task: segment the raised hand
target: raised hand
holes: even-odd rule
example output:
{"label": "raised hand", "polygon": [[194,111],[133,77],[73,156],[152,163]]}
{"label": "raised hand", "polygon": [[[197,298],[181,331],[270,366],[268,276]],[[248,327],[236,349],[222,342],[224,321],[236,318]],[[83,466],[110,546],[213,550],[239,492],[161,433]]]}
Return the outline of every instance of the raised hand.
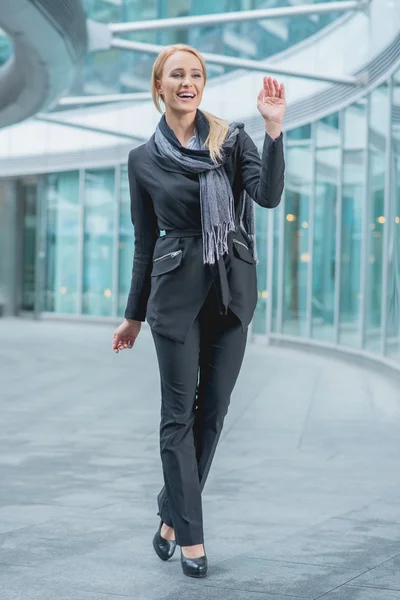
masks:
{"label": "raised hand", "polygon": [[280,134],[286,109],[286,105],[285,88],[283,83],[279,84],[277,80],[271,77],[265,76],[263,79],[263,86],[258,95],[257,100],[257,107],[260,113],[264,117],[266,131],[273,137],[278,137]]}

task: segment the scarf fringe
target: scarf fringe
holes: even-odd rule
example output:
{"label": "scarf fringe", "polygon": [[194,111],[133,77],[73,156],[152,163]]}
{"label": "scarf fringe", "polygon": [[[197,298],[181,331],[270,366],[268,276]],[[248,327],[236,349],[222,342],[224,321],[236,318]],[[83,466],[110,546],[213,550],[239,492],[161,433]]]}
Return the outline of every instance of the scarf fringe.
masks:
{"label": "scarf fringe", "polygon": [[228,252],[228,234],[236,229],[234,221],[229,223],[225,223],[213,227],[212,231],[208,232],[203,232],[203,263],[214,264],[219,257]]}

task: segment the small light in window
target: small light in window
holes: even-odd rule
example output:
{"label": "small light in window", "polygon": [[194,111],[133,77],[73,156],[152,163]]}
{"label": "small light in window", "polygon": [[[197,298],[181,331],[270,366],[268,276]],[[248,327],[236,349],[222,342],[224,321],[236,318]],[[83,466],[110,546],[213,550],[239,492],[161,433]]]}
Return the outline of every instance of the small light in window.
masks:
{"label": "small light in window", "polygon": [[400,217],[398,216],[396,216],[395,219],[396,224],[400,224]]}
{"label": "small light in window", "polygon": [[308,222],[304,221],[303,220],[302,227],[305,229],[309,228],[308,227]]}
{"label": "small light in window", "polygon": [[104,292],[104,296],[107,298],[111,298],[112,294],[111,290],[109,289],[105,289]]}
{"label": "small light in window", "polygon": [[384,216],[380,216],[377,218],[377,222],[381,224],[385,223],[385,218]]}
{"label": "small light in window", "polygon": [[304,263],[309,262],[310,260],[310,253],[306,252],[300,255],[300,261]]}
{"label": "small light in window", "polygon": [[60,289],[60,293],[63,295],[65,295],[67,292],[67,288],[65,287],[61,287]]}
{"label": "small light in window", "polygon": [[286,218],[288,222],[292,222],[295,221],[296,217],[296,216],[290,213],[288,214],[287,214]]}
{"label": "small light in window", "polygon": [[269,295],[269,292],[267,290],[263,290],[261,293],[261,296],[263,299],[267,299]]}

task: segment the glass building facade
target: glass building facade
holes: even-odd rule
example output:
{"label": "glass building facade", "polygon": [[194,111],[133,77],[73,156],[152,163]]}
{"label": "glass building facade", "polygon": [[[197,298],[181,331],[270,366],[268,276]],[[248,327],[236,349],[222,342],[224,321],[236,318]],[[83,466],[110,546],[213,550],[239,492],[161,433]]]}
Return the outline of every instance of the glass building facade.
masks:
{"label": "glass building facade", "polygon": [[[258,303],[252,325],[253,338],[299,340],[376,355],[400,363],[400,66],[385,81],[351,104],[322,118],[284,132],[286,166],[285,189],[281,204],[275,210],[255,209],[258,246]],[[15,270],[21,272],[19,310],[49,314],[117,319],[123,316],[130,285],[134,243],[126,163],[114,160],[110,153],[110,163],[86,168],[62,170],[26,177],[15,185],[22,222],[22,244]],[[260,60],[302,41],[338,17],[334,13],[275,20],[273,28],[266,22],[202,27],[187,30],[125,35],[128,39],[165,44],[185,41],[202,51]],[[85,0],[89,18],[107,23],[282,6],[282,1],[238,0],[180,0],[173,3],[162,0],[143,2],[136,0]],[[148,91],[154,56],[114,49],[90,54],[71,94]],[[7,38],[0,34],[0,62],[8,57],[11,51]],[[11,192],[0,179],[0,217],[3,197]],[[211,65],[210,77],[225,73],[223,66]],[[9,229],[5,216],[0,225],[0,239]]]}
{"label": "glass building facade", "polygon": [[[289,336],[379,354],[400,362],[400,70],[386,82],[357,102],[320,120],[285,132],[286,175],[285,192],[280,206],[274,210],[257,209],[259,301],[252,326],[253,335]],[[41,188],[46,216],[46,247],[44,311],[110,317],[122,316],[130,284],[134,240],[129,208],[129,191],[125,164],[108,168],[52,173],[43,177]]]}
{"label": "glass building facade", "polygon": [[[210,25],[182,30],[173,30],[125,34],[118,36],[130,40],[164,45],[178,43],[189,44],[205,52],[258,60],[264,59],[304,40],[335,20],[340,13],[331,12],[319,14],[298,16],[294,19],[286,18],[270,21],[265,20],[217,25]],[[288,6],[293,3],[280,0],[177,0],[173,2],[166,0],[120,0],[116,3],[105,0],[84,0],[84,5],[89,18],[102,23],[134,22],[146,20],[178,17]],[[116,49],[93,52],[88,56],[83,73],[72,90],[72,94],[101,94],[147,91],[155,56]],[[218,76],[233,70],[233,68],[210,64],[208,68],[208,77]]]}

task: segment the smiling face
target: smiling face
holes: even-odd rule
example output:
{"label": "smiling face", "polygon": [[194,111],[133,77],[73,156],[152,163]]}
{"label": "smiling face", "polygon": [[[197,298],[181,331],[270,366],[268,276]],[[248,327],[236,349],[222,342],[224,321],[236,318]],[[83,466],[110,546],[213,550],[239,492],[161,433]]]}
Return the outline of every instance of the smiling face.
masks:
{"label": "smiling face", "polygon": [[200,60],[193,54],[186,51],[178,51],[171,55],[165,62],[161,78],[157,83],[157,88],[163,100],[167,110],[171,110],[175,112],[188,113],[196,111],[201,101],[205,84],[205,79],[203,70]]}

